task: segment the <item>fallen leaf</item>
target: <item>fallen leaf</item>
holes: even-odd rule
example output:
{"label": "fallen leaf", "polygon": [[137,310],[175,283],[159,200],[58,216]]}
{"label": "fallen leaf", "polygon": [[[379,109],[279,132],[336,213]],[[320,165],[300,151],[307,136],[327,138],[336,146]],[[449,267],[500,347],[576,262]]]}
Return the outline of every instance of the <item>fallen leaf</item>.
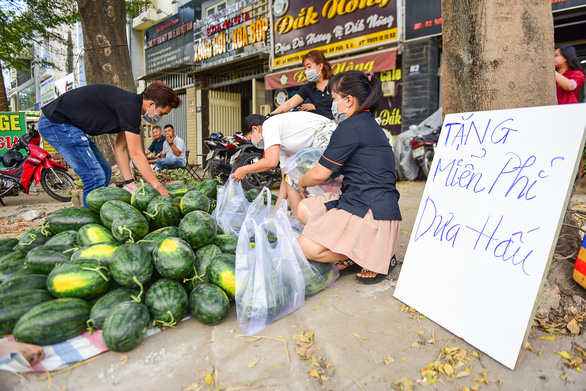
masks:
{"label": "fallen leaf", "polygon": [[503,381],[502,379],[498,381],[498,386],[500,386],[504,383],[504,379]]}
{"label": "fallen leaf", "polygon": [[486,371],[484,371],[480,374],[486,379],[487,378],[487,374]]}
{"label": "fallen leaf", "polygon": [[575,368],[577,370],[575,371],[581,372],[581,370],[579,366]]}
{"label": "fallen leaf", "polygon": [[355,333],[354,333],[351,335],[360,339],[362,339],[362,338],[359,334]]}
{"label": "fallen leaf", "polygon": [[392,386],[395,390],[400,391],[413,391],[414,389],[414,385],[413,381],[406,377],[403,377],[393,382]]}
{"label": "fallen leaf", "polygon": [[186,388],[183,389],[183,391],[195,391],[202,388],[204,386],[199,386],[199,384],[197,383],[192,383],[191,385]]}
{"label": "fallen leaf", "polygon": [[283,339],[283,336],[279,335],[275,338]]}
{"label": "fallen leaf", "polygon": [[274,363],[273,362],[272,367],[279,367],[283,365],[280,363]]}
{"label": "fallen leaf", "polygon": [[553,341],[557,340],[557,337],[555,336],[541,336],[537,338],[539,339]]}
{"label": "fallen leaf", "polygon": [[423,335],[425,332],[421,330],[418,330],[416,331],[413,332],[420,334],[421,335]]}
{"label": "fallen leaf", "polygon": [[534,352],[532,347],[529,342],[526,342],[525,345],[525,349]]}
{"label": "fallen leaf", "polygon": [[124,366],[128,363],[128,357],[125,355],[120,356],[123,358],[123,362],[119,365]]}
{"label": "fallen leaf", "polygon": [[406,361],[406,357],[402,357],[398,360],[405,362]]}
{"label": "fallen leaf", "polygon": [[413,342],[413,344],[411,346],[418,349],[420,348],[420,346],[417,342]]}
{"label": "fallen leaf", "polygon": [[478,391],[479,389],[479,385],[476,385],[472,387],[469,389],[472,391]]}
{"label": "fallen leaf", "polygon": [[568,360],[571,360],[571,357],[567,351],[562,351],[560,352],[554,352],[556,353],[563,357],[564,358]]}
{"label": "fallen leaf", "polygon": [[580,332],[580,327],[574,318],[566,326],[571,333],[575,334],[579,334]]}
{"label": "fallen leaf", "polygon": [[470,372],[466,370],[459,372],[454,376],[457,378],[465,377],[470,375]]}
{"label": "fallen leaf", "polygon": [[318,378],[320,378],[318,371],[316,369],[312,369],[310,372],[310,376]]}
{"label": "fallen leaf", "polygon": [[206,384],[209,385],[212,383],[212,374],[206,374],[203,379]]}
{"label": "fallen leaf", "polygon": [[256,337],[258,338],[247,338],[246,337],[245,342],[255,342],[259,340],[261,338]]}
{"label": "fallen leaf", "polygon": [[314,310],[320,309],[318,308],[321,306],[317,305],[314,307]]}
{"label": "fallen leaf", "polygon": [[445,364],[444,367],[444,371],[448,376],[452,376],[454,373],[455,372],[453,367],[449,364]]}
{"label": "fallen leaf", "polygon": [[261,360],[255,360],[257,361],[250,362],[248,365],[249,368],[252,368],[256,366],[256,364]]}
{"label": "fallen leaf", "polygon": [[542,357],[542,349],[541,349],[538,354],[538,356]]}
{"label": "fallen leaf", "polygon": [[562,381],[563,380],[564,380],[570,375],[567,373],[565,374],[560,377]]}

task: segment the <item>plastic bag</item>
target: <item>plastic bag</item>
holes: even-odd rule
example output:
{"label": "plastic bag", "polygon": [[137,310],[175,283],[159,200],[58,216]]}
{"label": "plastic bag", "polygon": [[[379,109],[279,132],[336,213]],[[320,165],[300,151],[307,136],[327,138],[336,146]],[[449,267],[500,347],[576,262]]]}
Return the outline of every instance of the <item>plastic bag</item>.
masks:
{"label": "plastic bag", "polygon": [[218,186],[217,202],[216,207],[212,213],[212,217],[215,219],[216,223],[223,231],[226,234],[237,236],[246,217],[247,211],[250,204],[246,198],[241,183],[231,178],[230,177],[224,186]]}
{"label": "plastic bag", "polygon": [[[283,168],[288,180],[287,182],[295,188],[301,177],[313,167],[316,165],[326,149],[320,148],[307,148],[298,152],[285,160],[283,164]],[[340,194],[343,179],[343,175],[339,175],[334,178],[330,178],[318,185],[306,189],[310,195],[320,195],[329,192],[336,194]]]}
{"label": "plastic bag", "polygon": [[276,208],[273,218],[270,213],[271,206],[263,206],[263,197],[270,196],[270,192],[263,190],[251,205],[248,215],[241,228],[236,251],[236,286],[235,299],[239,326],[247,335],[254,335],[276,320],[292,312],[303,305],[305,297],[305,282],[301,264],[307,262],[292,232],[286,215],[287,204],[284,199]]}

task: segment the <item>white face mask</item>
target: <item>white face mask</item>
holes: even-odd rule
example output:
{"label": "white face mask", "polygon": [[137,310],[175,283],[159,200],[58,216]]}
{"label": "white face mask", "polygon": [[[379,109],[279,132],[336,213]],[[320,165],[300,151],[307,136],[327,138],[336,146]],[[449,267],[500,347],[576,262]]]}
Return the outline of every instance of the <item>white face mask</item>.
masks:
{"label": "white face mask", "polygon": [[338,101],[334,101],[333,100],[331,109],[334,119],[334,121],[339,124],[340,123],[344,120],[347,119],[347,114],[348,108],[343,112],[342,113],[338,112],[338,103],[347,98],[346,96]]}
{"label": "white face mask", "polygon": [[159,121],[160,121],[161,117],[156,113],[156,104],[153,104],[154,108],[155,108],[155,112],[153,116],[150,116],[148,112],[149,112],[149,108],[147,108],[147,110],[143,116],[144,120],[151,124],[156,123]]}
{"label": "white face mask", "polygon": [[305,71],[305,75],[308,81],[311,82],[317,82],[319,79],[319,75],[317,72],[317,66],[316,68],[309,70]]}
{"label": "white face mask", "polygon": [[[264,150],[264,140],[261,135],[260,132],[256,131],[259,133],[260,139],[259,141],[256,141],[253,136],[251,139],[251,142],[255,147],[259,149]],[[254,130],[253,131],[254,133]]]}

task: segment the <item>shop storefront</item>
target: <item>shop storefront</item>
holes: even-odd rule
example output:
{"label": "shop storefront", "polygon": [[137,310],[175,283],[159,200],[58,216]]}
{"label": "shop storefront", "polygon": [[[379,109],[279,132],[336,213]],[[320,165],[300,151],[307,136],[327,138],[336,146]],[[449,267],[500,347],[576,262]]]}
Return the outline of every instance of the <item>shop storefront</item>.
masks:
{"label": "shop storefront", "polygon": [[195,83],[196,95],[196,105],[195,109],[198,132],[198,155],[207,152],[202,149],[202,139],[214,132],[221,132],[225,135],[231,135],[241,128],[242,119],[249,114],[259,112],[261,106],[265,104],[263,76],[268,72],[268,62],[270,47],[270,23],[268,13],[268,0],[241,0],[206,18],[196,22],[195,26],[194,69],[190,74]]}
{"label": "shop storefront", "polygon": [[334,74],[354,69],[375,73],[383,83],[384,98],[380,102],[377,116],[384,128],[394,134],[400,133],[402,118],[402,82],[401,57],[398,52],[400,24],[399,15],[400,1],[384,1],[336,2],[321,0],[312,2],[275,0],[271,11],[273,40],[271,68],[276,71],[266,76],[265,88],[270,92],[271,100],[270,111],[295,94],[299,87],[307,82],[300,62],[304,55],[314,49],[321,50],[332,65]]}

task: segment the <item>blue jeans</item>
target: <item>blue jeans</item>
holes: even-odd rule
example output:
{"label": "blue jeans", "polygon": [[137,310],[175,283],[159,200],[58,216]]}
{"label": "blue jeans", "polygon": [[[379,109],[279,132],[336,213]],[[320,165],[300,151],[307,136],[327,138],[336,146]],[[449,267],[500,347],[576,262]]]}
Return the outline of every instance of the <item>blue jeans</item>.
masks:
{"label": "blue jeans", "polygon": [[66,124],[59,124],[49,121],[45,116],[41,116],[38,125],[38,130],[41,135],[67,162],[71,167],[80,177],[83,183],[83,203],[87,208],[86,199],[88,193],[97,188],[108,186],[111,179],[111,167],[97,147],[95,143],[80,129],[72,125]]}
{"label": "blue jeans", "polygon": [[167,157],[159,159],[156,161],[155,166],[160,170],[182,168],[186,165],[185,164],[179,157],[175,156],[167,156]]}

